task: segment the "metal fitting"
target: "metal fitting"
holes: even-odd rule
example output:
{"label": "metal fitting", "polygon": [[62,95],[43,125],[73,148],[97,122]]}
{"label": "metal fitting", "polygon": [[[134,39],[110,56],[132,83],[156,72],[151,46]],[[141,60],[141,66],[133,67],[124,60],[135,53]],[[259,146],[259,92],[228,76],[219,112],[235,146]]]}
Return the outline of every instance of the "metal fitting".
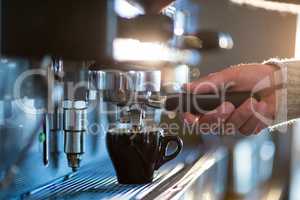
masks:
{"label": "metal fitting", "polygon": [[71,167],[73,171],[77,171],[80,166],[81,159],[84,152],[85,133],[87,129],[87,105],[85,101],[70,101],[68,100],[63,102],[63,119],[64,139],[64,150],[67,156],[69,167]]}

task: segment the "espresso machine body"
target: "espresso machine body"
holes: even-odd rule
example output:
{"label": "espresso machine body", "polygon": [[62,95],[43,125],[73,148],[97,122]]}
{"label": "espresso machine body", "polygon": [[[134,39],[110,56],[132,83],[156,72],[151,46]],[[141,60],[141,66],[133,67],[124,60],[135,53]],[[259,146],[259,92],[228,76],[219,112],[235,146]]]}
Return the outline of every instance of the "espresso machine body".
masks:
{"label": "espresso machine body", "polygon": [[[190,15],[182,10],[176,10],[174,6],[165,10],[163,15],[143,14],[143,6],[145,9],[148,1],[130,1],[135,7],[136,15],[131,18],[121,17],[116,11],[116,6],[121,0],[62,1],[53,0],[45,1],[31,0],[27,1],[9,0],[1,0],[0,46],[0,74],[1,78],[0,111],[1,138],[0,143],[0,199],[41,199],[62,198],[66,195],[79,195],[78,199],[85,199],[94,195],[98,198],[126,197],[140,199],[152,199],[159,194],[179,198],[198,188],[198,192],[195,197],[211,193],[217,199],[222,198],[224,191],[222,185],[225,181],[227,156],[227,152],[222,146],[206,149],[199,144],[196,151],[188,145],[181,155],[157,173],[153,184],[148,187],[138,186],[121,186],[117,184],[114,172],[105,147],[105,135],[109,128],[126,124],[134,128],[142,126],[159,126],[163,113],[160,106],[152,106],[160,103],[165,94],[181,91],[180,84],[189,81],[189,65],[198,65],[201,59],[199,50],[200,46],[191,45],[189,36],[185,38],[182,31],[188,30],[187,19]],[[162,183],[167,184],[166,192],[156,191]],[[145,57],[135,57],[140,50]],[[172,188],[183,188],[179,194]],[[178,177],[169,182],[169,177]],[[159,44],[149,44],[159,40]],[[167,54],[159,54],[162,50]],[[196,173],[193,177],[189,173]],[[117,49],[122,53],[116,53]]]}

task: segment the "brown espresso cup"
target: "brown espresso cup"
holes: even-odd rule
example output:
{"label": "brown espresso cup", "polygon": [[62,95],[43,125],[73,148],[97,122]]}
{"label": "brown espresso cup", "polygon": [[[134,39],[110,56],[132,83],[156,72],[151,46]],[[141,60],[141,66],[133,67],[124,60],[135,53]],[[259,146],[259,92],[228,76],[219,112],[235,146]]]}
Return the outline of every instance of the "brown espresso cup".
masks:
{"label": "brown espresso cup", "polygon": [[[121,184],[143,184],[152,182],[154,173],[154,171],[159,169],[162,165],[176,157],[180,152],[183,146],[182,140],[177,136],[164,134],[162,129],[154,128],[135,131],[130,129],[114,128],[109,130],[106,137],[107,149],[117,175],[118,182]],[[171,155],[166,155],[167,147],[170,142],[175,142],[177,146],[176,150]]]}

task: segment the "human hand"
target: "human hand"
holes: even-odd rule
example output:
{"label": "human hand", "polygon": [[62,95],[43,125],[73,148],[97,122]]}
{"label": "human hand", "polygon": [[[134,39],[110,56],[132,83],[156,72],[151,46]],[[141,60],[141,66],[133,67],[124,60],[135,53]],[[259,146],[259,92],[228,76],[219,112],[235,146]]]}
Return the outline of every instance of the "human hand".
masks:
{"label": "human hand", "polygon": [[[199,80],[186,84],[183,88],[188,92],[198,94],[214,93],[217,91],[224,90],[230,92],[241,92],[259,90],[258,94],[260,95],[261,99],[259,102],[254,98],[250,98],[243,103],[240,107],[235,108],[233,104],[229,102],[223,102],[219,107],[212,111],[196,115],[189,113],[184,113],[183,116],[186,123],[195,125],[205,123],[209,127],[216,127],[216,124],[220,125],[220,121],[224,130],[220,130],[220,126],[218,126],[219,131],[227,133],[234,131],[234,132],[238,131],[243,134],[247,135],[259,133],[262,129],[272,124],[270,124],[275,117],[276,109],[276,101],[275,92],[277,85],[274,73],[279,69],[274,66],[262,64],[243,64],[237,66],[231,67],[221,71],[199,79]],[[217,130],[208,129],[209,132]]]}

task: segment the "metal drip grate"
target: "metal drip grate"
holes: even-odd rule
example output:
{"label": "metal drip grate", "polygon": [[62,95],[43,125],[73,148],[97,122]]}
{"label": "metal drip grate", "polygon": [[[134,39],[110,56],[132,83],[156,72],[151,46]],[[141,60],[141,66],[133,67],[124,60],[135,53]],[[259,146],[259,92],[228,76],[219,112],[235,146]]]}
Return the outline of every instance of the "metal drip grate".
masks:
{"label": "metal drip grate", "polygon": [[154,182],[150,184],[140,185],[122,185],[118,184],[111,162],[107,160],[107,161],[100,162],[83,168],[78,172],[56,180],[48,184],[31,191],[23,195],[21,199],[28,200],[60,199],[106,199],[131,199],[135,197],[138,193],[145,193],[149,192],[162,182],[167,178],[179,171],[183,167],[179,165],[170,171],[171,170],[165,170],[161,171],[155,175]]}

